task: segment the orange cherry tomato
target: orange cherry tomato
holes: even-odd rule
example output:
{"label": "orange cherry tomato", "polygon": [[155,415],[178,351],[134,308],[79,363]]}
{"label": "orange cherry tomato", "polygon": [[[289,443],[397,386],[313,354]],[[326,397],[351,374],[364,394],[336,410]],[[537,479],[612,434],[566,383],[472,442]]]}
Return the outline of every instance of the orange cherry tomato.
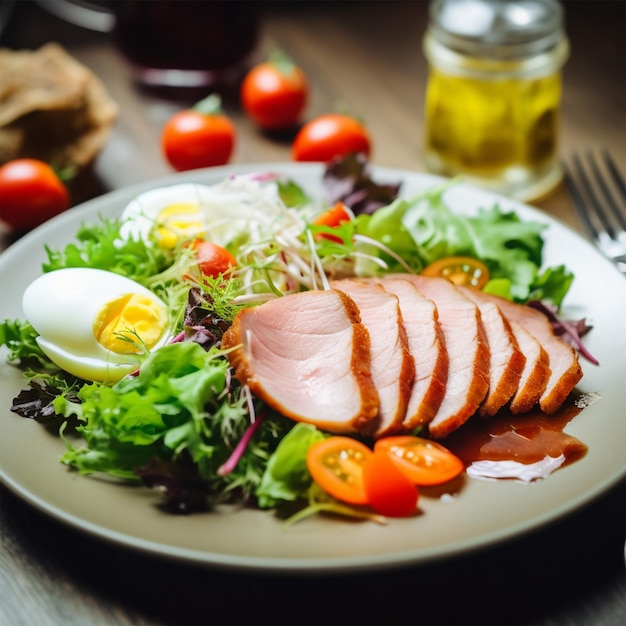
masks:
{"label": "orange cherry tomato", "polygon": [[164,155],[172,167],[178,171],[222,165],[226,164],[230,160],[234,147],[236,134],[235,129],[230,119],[221,112],[220,98],[212,95],[197,103],[193,108],[181,111],[175,114],[167,121],[162,130],[161,139],[161,144]]}
{"label": "orange cherry tomato", "polygon": [[300,119],[307,102],[309,90],[307,77],[303,70],[294,64],[289,57],[281,53],[273,53],[268,60],[253,67],[245,76],[241,86],[241,102],[245,111],[259,127],[269,130],[281,130],[293,127]]}
{"label": "orange cherry tomato", "polygon": [[[343,223],[350,221],[352,217],[345,205],[340,200],[330,209],[322,213],[315,218],[312,223],[316,226],[325,226],[329,228],[336,228]],[[343,239],[331,233],[321,232],[316,235],[318,239],[323,238],[341,243]]]}
{"label": "orange cherry tomato", "polygon": [[69,208],[70,200],[68,189],[55,172],[47,163],[36,159],[24,158],[10,161],[0,166],[0,220],[18,230],[24,231],[32,229]]}
{"label": "orange cherry tomato", "polygon": [[447,278],[456,285],[470,286],[478,289],[482,289],[490,279],[489,271],[486,265],[481,261],[473,257],[459,256],[445,257],[433,262],[424,268],[421,273],[427,276]]}
{"label": "orange cherry tomato", "polygon": [[427,439],[407,435],[405,436],[392,436],[379,439],[374,446],[375,454],[384,452],[407,477],[413,484],[424,486],[442,484],[458,476],[465,469],[462,461],[443,446]]}
{"label": "orange cherry tomato", "polygon": [[363,466],[366,461],[374,453],[366,446],[353,438],[342,436],[333,436],[312,445],[307,454],[307,466],[310,473],[315,482],[330,495],[337,499],[351,504],[362,505],[368,503],[368,498],[363,481]]}
{"label": "orange cherry tomato", "polygon": [[363,466],[363,482],[369,503],[378,513],[390,517],[407,517],[415,512],[419,496],[418,489],[405,474],[401,471],[388,454],[374,451],[372,455],[368,458]]}
{"label": "orange cherry tomato", "polygon": [[315,161],[328,162],[337,157],[342,157],[351,153],[361,153],[369,157],[371,152],[371,139],[365,127],[356,119],[348,115],[332,113],[320,116],[310,121],[301,128],[294,140],[292,147],[292,156],[295,161]]}
{"label": "orange cherry tomato", "polygon": [[226,249],[210,241],[194,240],[193,247],[196,252],[196,256],[199,268],[204,275],[215,278],[237,265],[235,257]]}

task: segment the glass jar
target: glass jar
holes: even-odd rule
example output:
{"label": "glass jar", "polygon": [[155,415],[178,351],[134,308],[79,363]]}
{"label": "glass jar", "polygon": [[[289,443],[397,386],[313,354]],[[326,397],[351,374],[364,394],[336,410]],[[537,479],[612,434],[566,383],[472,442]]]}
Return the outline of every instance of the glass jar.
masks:
{"label": "glass jar", "polygon": [[559,114],[562,88],[561,69],[569,55],[569,45],[564,31],[562,6],[555,0],[436,0],[430,4],[430,23],[424,38],[424,53],[430,65],[426,97],[425,164],[430,171],[446,176],[462,176],[465,181],[486,187],[521,201],[528,201],[544,195],[560,182],[562,174],[558,159]]}

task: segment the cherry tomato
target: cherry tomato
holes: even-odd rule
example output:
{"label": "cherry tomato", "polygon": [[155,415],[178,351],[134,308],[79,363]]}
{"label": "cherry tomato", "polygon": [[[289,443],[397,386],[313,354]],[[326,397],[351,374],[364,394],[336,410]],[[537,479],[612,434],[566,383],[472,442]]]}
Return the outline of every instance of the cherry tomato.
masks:
{"label": "cherry tomato", "polygon": [[197,261],[201,271],[204,275],[215,278],[226,272],[231,268],[236,266],[237,262],[233,255],[226,249],[210,241],[196,240],[193,245],[196,252]]}
{"label": "cherry tomato", "polygon": [[271,130],[281,130],[293,127],[300,119],[307,102],[309,89],[307,78],[303,70],[294,64],[288,56],[277,52],[270,56],[268,61],[258,64],[249,71],[242,82],[241,91],[241,101],[244,109],[257,125],[264,129]]}
{"label": "cherry tomato", "polygon": [[407,435],[405,436],[392,436],[379,439],[374,446],[375,454],[385,452],[413,484],[424,486],[442,484],[458,476],[464,469],[463,462],[443,446],[427,439]]}
{"label": "cherry tomato", "polygon": [[454,256],[440,259],[426,266],[422,271],[422,275],[437,277],[443,277],[448,279],[455,284],[474,287],[481,290],[489,280],[490,276],[487,266],[482,262],[475,258],[463,256]]}
{"label": "cherry tomato", "polygon": [[230,159],[234,148],[236,134],[235,129],[230,119],[221,112],[221,106],[219,97],[212,95],[197,103],[193,108],[181,111],[173,115],[164,125],[161,136],[161,146],[166,158],[173,168],[179,171],[227,164]]}
{"label": "cherry tomato", "polygon": [[[317,216],[312,223],[317,226],[325,226],[331,228],[336,228],[342,224],[351,220],[352,216],[344,204],[340,200],[331,208]],[[323,238],[341,243],[343,239],[331,233],[320,232],[316,236],[317,239]]]}
{"label": "cherry tomato", "polygon": [[375,451],[368,458],[363,466],[363,482],[368,502],[378,513],[390,517],[405,517],[415,512],[419,496],[418,490],[408,477],[401,471],[388,454]]}
{"label": "cherry tomato", "polygon": [[307,454],[307,467],[312,477],[319,486],[336,499],[352,504],[360,505],[369,503],[363,482],[363,467],[365,462],[373,453],[369,448],[360,442],[349,437],[339,436],[333,436],[312,445]]}
{"label": "cherry tomato", "polygon": [[68,189],[49,165],[44,162],[34,159],[25,158],[9,161],[0,167],[0,219],[17,230],[30,230],[67,209],[70,204],[70,199]]}
{"label": "cherry tomato", "polygon": [[292,146],[292,156],[295,161],[317,161],[328,162],[337,157],[342,157],[351,153],[361,153],[369,157],[371,152],[371,141],[368,133],[364,126],[354,118],[347,115],[332,113],[317,117],[303,126],[296,136]]}

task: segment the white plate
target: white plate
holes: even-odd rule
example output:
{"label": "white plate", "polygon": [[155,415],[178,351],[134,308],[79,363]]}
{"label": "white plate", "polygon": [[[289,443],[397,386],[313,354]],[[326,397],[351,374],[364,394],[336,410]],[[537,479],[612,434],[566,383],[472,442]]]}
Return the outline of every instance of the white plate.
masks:
{"label": "white plate", "polygon": [[[412,518],[391,520],[388,525],[314,517],[286,529],[272,513],[252,510],[231,510],[181,517],[164,514],[155,506],[161,498],[147,490],[79,476],[57,462],[64,445],[40,425],[9,412],[10,400],[24,387],[20,372],[6,363],[5,353],[0,359],[0,476],[5,484],[26,501],[55,518],[98,537],[153,554],[208,565],[245,570],[307,572],[364,570],[420,563],[485,547],[537,528],[579,508],[609,489],[626,474],[626,365],[626,281],[612,265],[581,237],[542,212],[477,189],[458,185],[448,192],[445,200],[457,211],[470,211],[500,203],[503,208],[516,210],[523,219],[540,221],[550,225],[546,232],[545,264],[566,264],[577,277],[565,303],[565,314],[574,317],[587,317],[595,327],[584,340],[590,351],[600,359],[600,367],[582,360],[585,375],[578,388],[582,392],[598,392],[600,399],[577,415],[565,430],[589,446],[585,458],[536,484],[468,480],[460,495],[452,502],[426,497],[420,498],[421,515]],[[180,174],[105,195],[84,204],[41,226],[0,255],[0,318],[23,318],[21,299],[24,288],[39,274],[46,243],[56,250],[73,240],[79,224],[117,213],[138,193],[155,187],[190,181],[215,183],[234,172],[270,170],[290,175],[310,192],[320,194],[322,167],[316,164],[268,164],[218,168]],[[401,195],[408,195],[441,182],[437,177],[384,168],[372,168],[379,182],[403,180]]]}

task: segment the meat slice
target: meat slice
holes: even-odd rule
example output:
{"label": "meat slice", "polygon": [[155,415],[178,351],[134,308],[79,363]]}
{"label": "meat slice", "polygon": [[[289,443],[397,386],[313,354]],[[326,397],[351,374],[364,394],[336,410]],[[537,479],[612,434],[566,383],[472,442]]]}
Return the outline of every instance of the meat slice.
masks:
{"label": "meat slice", "polygon": [[555,335],[547,317],[539,311],[524,305],[518,304],[490,294],[483,294],[483,297],[496,303],[508,319],[519,324],[535,338],[548,355],[550,374],[546,385],[539,399],[539,406],[544,413],[551,414],[558,410],[567,397],[582,377],[583,373],[575,349]]}
{"label": "meat slice", "polygon": [[476,304],[479,308],[489,347],[490,355],[489,389],[486,397],[478,411],[481,416],[486,417],[495,415],[512,397],[517,390],[525,366],[526,358],[520,349],[516,338],[509,322],[500,309],[493,301],[482,298],[479,290],[468,287],[458,286],[462,293]]}
{"label": "meat slice", "polygon": [[378,415],[379,397],[371,377],[370,364],[370,338],[365,326],[360,323],[359,311],[353,300],[340,291],[329,290],[305,292],[283,296],[259,306],[240,311],[222,341],[223,348],[232,350],[228,357],[238,379],[249,387],[253,394],[284,415],[298,421],[308,422],[330,432],[339,433],[359,432]]}
{"label": "meat slice", "polygon": [[510,324],[519,346],[526,358],[525,365],[516,391],[508,405],[512,414],[519,414],[527,412],[537,405],[541,396],[544,392],[551,374],[549,364],[548,354],[531,334],[515,320],[511,320]]}
{"label": "meat slice", "polygon": [[384,278],[377,281],[387,291],[393,294],[398,298],[408,342],[408,348],[413,357],[415,366],[415,378],[409,399],[403,424],[404,430],[411,431],[430,422],[438,411],[444,396],[448,374],[448,355],[442,330],[439,321],[438,311],[432,300],[427,298],[408,280],[397,278]]}
{"label": "meat slice", "polygon": [[490,358],[489,350],[478,307],[466,297],[449,281],[443,278],[407,274],[394,276],[410,280],[420,292],[433,301],[437,308],[449,358],[448,376],[444,397],[437,413],[429,425],[429,432],[433,438],[443,438],[458,428],[477,411],[488,391]]}
{"label": "meat slice", "polygon": [[408,343],[398,298],[374,283],[346,279],[331,282],[331,287],[343,292],[353,299],[360,312],[361,321],[368,331],[370,338],[372,380],[378,392],[380,402],[378,415],[371,425],[373,429],[370,433],[375,438],[400,432],[413,385],[415,371],[413,358],[408,348]]}

